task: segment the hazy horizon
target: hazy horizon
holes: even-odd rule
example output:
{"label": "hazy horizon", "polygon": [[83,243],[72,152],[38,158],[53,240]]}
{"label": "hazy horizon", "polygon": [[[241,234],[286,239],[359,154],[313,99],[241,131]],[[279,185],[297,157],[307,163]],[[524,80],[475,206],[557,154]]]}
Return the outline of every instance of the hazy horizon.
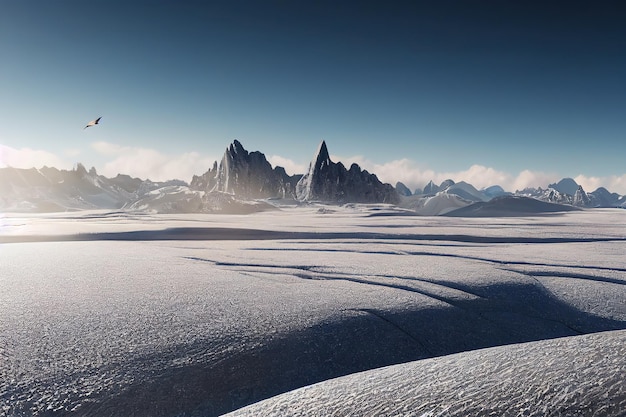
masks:
{"label": "hazy horizon", "polygon": [[[407,159],[395,160],[385,164],[375,164],[360,156],[344,158],[331,153],[330,157],[333,162],[340,162],[347,168],[354,163],[374,174],[382,181],[394,186],[400,181],[413,192],[417,189],[422,189],[431,181],[437,185],[451,179],[455,182],[466,182],[481,190],[491,186],[500,186],[506,191],[511,192],[520,191],[526,188],[545,188],[563,179],[572,178],[588,192],[604,186],[601,178],[588,178],[580,175],[576,177],[559,177],[555,175],[526,171],[519,173],[516,177],[504,172],[498,172],[490,168],[474,165],[463,171],[455,172],[435,172],[431,170],[421,170],[411,161]],[[121,174],[139,178],[143,180],[160,181],[180,180],[189,183],[194,175],[200,176],[210,169],[216,161],[219,166],[221,160],[221,156],[212,162],[201,172],[195,172],[187,178],[136,175],[131,160],[126,160],[119,168],[127,170],[123,171],[118,170],[118,164],[108,163],[103,167],[89,166],[80,161],[74,162],[71,167],[62,167],[50,165],[23,167],[8,165],[14,168],[28,169],[32,168],[40,169],[45,166],[62,170],[76,170],[79,164],[84,166],[88,170],[94,168],[98,174],[111,178]],[[308,171],[308,165],[298,165],[289,160],[276,155],[265,156],[273,167],[282,166],[289,175],[302,175]],[[155,154],[157,163],[161,162],[167,164],[171,162]],[[610,191],[622,194],[619,190],[605,187]],[[247,149],[242,142],[242,144],[249,153],[262,150]],[[615,184],[620,185],[622,181],[617,177]],[[110,146],[107,144],[99,143],[95,146]],[[184,154],[189,158],[193,158],[193,154]],[[160,172],[170,172],[169,168]],[[389,178],[399,178],[394,180],[386,180]],[[501,182],[488,182],[492,180]]]}

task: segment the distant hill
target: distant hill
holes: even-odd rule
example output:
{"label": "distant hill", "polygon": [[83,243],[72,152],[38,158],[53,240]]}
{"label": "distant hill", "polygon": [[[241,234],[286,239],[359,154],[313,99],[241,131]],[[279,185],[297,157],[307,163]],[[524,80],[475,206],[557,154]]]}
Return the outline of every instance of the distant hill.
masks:
{"label": "distant hill", "polygon": [[479,202],[448,212],[442,215],[454,217],[501,217],[520,216],[535,215],[547,213],[563,212],[580,210],[581,209],[570,205],[558,204],[542,201],[533,198],[518,196],[503,196],[492,199],[487,202]]}

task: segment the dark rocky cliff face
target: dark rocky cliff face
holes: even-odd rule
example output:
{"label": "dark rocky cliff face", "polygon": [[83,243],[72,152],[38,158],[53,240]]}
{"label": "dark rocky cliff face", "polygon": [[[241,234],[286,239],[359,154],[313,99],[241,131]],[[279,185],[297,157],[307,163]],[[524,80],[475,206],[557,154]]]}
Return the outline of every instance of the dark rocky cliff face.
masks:
{"label": "dark rocky cliff face", "polygon": [[583,187],[579,185],[572,199],[572,205],[579,207],[591,207],[592,205],[591,199],[588,194],[584,191]]}
{"label": "dark rocky cliff face", "polygon": [[226,150],[218,167],[217,160],[211,169],[201,176],[194,176],[190,184],[190,188],[203,191],[212,192],[216,191],[232,194],[243,199],[282,198],[295,198],[295,186],[301,176],[299,175],[289,176],[282,167],[272,168],[271,164],[267,161],[264,154],[258,151],[250,152],[244,149],[240,142],[235,140]]}
{"label": "dark rocky cliff face", "polygon": [[296,188],[296,197],[303,201],[319,201],[341,203],[353,202],[366,203],[384,203],[397,204],[400,198],[395,189],[389,184],[382,184],[375,175],[363,170],[357,164],[353,164],[348,171],[341,162],[335,163],[331,161],[326,144],[322,141],[309,167],[308,171],[299,181]]}

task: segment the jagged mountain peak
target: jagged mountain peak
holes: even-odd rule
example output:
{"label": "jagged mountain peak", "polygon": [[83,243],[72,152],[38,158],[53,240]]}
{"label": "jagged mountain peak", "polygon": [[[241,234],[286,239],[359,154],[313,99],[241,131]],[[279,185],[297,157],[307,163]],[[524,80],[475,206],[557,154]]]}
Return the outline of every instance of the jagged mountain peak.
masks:
{"label": "jagged mountain peak", "polygon": [[579,185],[572,199],[572,205],[579,207],[588,207],[592,205],[591,200],[587,193],[586,193],[581,185]]}
{"label": "jagged mountain peak", "polygon": [[203,175],[193,177],[190,185],[192,189],[201,191],[226,193],[238,196],[245,199],[255,199],[279,197],[284,198],[294,197],[295,185],[301,176],[288,176],[282,167],[273,168],[266,158],[264,154],[258,151],[248,152],[237,139],[227,147],[219,166],[216,160],[211,168]]}
{"label": "jagged mountain peak", "polygon": [[[95,178],[99,177],[95,167],[92,166],[88,171],[82,162],[78,162],[74,167],[71,172],[73,172],[75,176],[82,178],[90,177],[91,178]],[[45,171],[50,170],[50,168],[44,167],[39,171],[43,173]]]}
{"label": "jagged mountain peak", "polygon": [[84,165],[82,163],[78,162],[75,167],[74,171],[79,174],[82,175],[86,175],[88,172]]}
{"label": "jagged mountain peak", "polygon": [[248,153],[240,142],[239,142],[236,138],[230,146],[229,145],[229,150],[231,154],[243,154],[247,155]]}
{"label": "jagged mountain peak", "polygon": [[405,196],[409,196],[413,194],[412,193],[410,189],[403,183],[401,182],[397,182],[395,186],[396,191],[401,195]]}
{"label": "jagged mountain peak", "polygon": [[331,161],[326,143],[322,140],[310,164],[307,172],[296,185],[296,197],[303,201],[348,202],[356,202],[371,203],[376,202],[395,203],[399,202],[399,196],[395,189],[389,184],[382,184],[375,175],[363,170],[356,164],[351,164],[349,171],[341,162],[335,163]]}
{"label": "jagged mountain peak", "polygon": [[429,195],[433,195],[437,193],[440,189],[433,181],[434,180],[430,180],[426,185],[423,190],[423,194]]}
{"label": "jagged mountain peak", "polygon": [[318,169],[324,166],[329,166],[332,162],[328,150],[327,146],[324,140],[322,140],[319,145],[315,155],[313,159],[314,163],[314,167]]}

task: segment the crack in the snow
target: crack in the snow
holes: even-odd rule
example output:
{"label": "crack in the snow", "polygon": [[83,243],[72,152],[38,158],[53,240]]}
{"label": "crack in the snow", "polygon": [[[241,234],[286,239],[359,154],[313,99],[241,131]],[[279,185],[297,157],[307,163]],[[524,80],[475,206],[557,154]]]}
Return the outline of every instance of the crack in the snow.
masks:
{"label": "crack in the snow", "polygon": [[[577,265],[550,263],[533,262],[523,261],[502,260],[473,256],[448,253],[442,253],[422,251],[386,251],[364,250],[355,250],[328,248],[250,248],[247,250],[270,251],[268,250],[285,251],[312,252],[330,252],[364,254],[397,255],[431,256],[436,257],[444,257],[485,262],[501,265],[510,265],[531,266],[546,267],[569,268],[584,269],[601,270],[617,272],[626,272],[626,268],[586,265]],[[386,244],[386,242],[380,242],[380,244]]]}
{"label": "crack in the snow", "polygon": [[[187,259],[211,263],[217,266],[229,267],[248,274],[255,271],[246,268],[253,268],[259,273],[288,276],[309,280],[338,280],[410,292],[435,300],[504,329],[504,325],[498,321],[488,317],[489,313],[507,312],[513,314],[517,314],[532,320],[555,323],[568,329],[574,334],[585,334],[585,331],[575,327],[573,323],[556,318],[548,317],[535,307],[516,304],[513,299],[511,303],[505,299],[493,298],[485,295],[470,291],[464,285],[453,285],[423,278],[412,277],[392,276],[377,274],[358,277],[348,273],[336,272],[330,273],[319,271],[319,267],[310,265],[277,265],[257,263],[245,263],[217,261],[196,257],[186,257]],[[455,300],[426,290],[396,283],[390,283],[375,281],[377,279],[389,279],[408,280],[432,285],[461,292],[475,297],[474,302],[482,300],[479,304],[473,304],[472,308],[467,307],[471,301]],[[551,302],[559,304],[560,300],[539,281],[533,274],[513,269],[500,268],[504,271],[516,273],[529,277],[535,282],[534,287]],[[506,332],[522,335],[514,329],[506,328]],[[360,309],[364,311],[370,309]]]}

